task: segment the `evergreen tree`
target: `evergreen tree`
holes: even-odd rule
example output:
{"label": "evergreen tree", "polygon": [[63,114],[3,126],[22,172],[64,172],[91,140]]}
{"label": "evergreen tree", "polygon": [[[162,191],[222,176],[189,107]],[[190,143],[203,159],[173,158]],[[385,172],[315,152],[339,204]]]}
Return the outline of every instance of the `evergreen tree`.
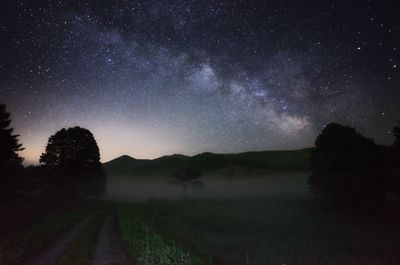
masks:
{"label": "evergreen tree", "polygon": [[16,187],[17,179],[22,172],[22,163],[23,159],[19,156],[17,152],[23,150],[22,145],[20,144],[18,139],[19,135],[13,134],[14,129],[10,127],[11,122],[10,115],[6,110],[6,106],[4,104],[0,104],[0,198],[4,198],[9,196],[15,191]]}

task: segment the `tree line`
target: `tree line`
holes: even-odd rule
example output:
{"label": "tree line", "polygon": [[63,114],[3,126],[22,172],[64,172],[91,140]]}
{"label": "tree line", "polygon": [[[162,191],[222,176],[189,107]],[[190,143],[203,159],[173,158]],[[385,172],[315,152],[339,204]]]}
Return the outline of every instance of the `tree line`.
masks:
{"label": "tree line", "polygon": [[[24,149],[18,139],[19,135],[15,134],[11,124],[11,118],[4,104],[0,104],[0,200],[8,199],[21,194],[38,196],[75,197],[101,196],[105,192],[106,178],[101,166],[99,148],[93,135],[89,130],[79,127],[74,127],[60,130],[49,138],[45,151],[40,157],[40,166],[22,167],[22,158],[17,154]],[[400,122],[392,131],[396,141],[390,146],[377,145],[373,140],[362,135],[353,128],[336,123],[331,123],[324,127],[316,140],[311,160],[311,168],[312,172],[308,180],[310,191],[328,198],[333,204],[379,205],[385,200],[388,194],[400,195]],[[186,186],[195,181],[201,175],[189,172],[179,172],[173,176],[177,180],[173,183],[181,185],[186,193]]]}
{"label": "tree line", "polygon": [[74,127],[66,129],[61,129],[49,138],[45,151],[40,157],[40,166],[31,166],[24,168],[22,165],[23,159],[19,156],[18,152],[24,149],[18,139],[19,135],[15,134],[13,128],[10,127],[11,122],[10,115],[6,110],[6,106],[0,103],[0,200],[8,200],[23,195],[39,197],[66,197],[71,198],[94,197],[100,196],[104,193],[106,184],[106,177],[101,165],[99,149],[93,134],[89,130],[79,127]]}
{"label": "tree line", "polygon": [[336,123],[331,123],[325,127],[315,141],[315,148],[312,155],[311,161],[312,173],[308,180],[310,191],[316,194],[320,194],[329,199],[333,204],[340,205],[346,204],[370,206],[376,206],[382,204],[388,195],[400,195],[400,120],[399,124],[392,130],[395,140],[393,144],[388,146],[378,145],[371,139],[364,136],[357,132],[354,128]]}

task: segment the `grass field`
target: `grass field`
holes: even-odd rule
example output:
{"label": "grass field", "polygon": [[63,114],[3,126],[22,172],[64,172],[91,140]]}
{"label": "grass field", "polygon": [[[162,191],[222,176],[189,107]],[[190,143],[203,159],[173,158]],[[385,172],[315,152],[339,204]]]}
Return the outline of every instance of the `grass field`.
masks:
{"label": "grass field", "polygon": [[187,191],[189,199],[183,199],[181,187],[168,184],[169,178],[165,175],[114,177],[109,179],[106,199],[110,201],[58,201],[54,200],[16,201],[1,206],[0,213],[4,218],[0,219],[0,264],[14,265],[25,264],[27,259],[42,251],[81,219],[95,212],[94,217],[68,247],[59,264],[89,264],[93,259],[93,251],[98,239],[100,225],[113,207],[116,212],[122,239],[129,253],[137,265],[272,265],[276,264],[311,265],[348,265],[352,264],[375,265],[400,265],[400,209],[398,204],[387,203],[380,211],[373,212],[364,210],[338,210],[308,192],[306,182],[309,172],[279,171],[267,169],[250,170],[246,167],[227,167],[206,173],[201,179],[204,187]]}
{"label": "grass field", "polygon": [[[266,191],[263,196],[236,198],[193,199],[184,201],[158,200],[139,203],[124,203],[119,206],[119,216],[123,236],[133,250],[138,240],[157,234],[166,245],[178,248],[184,253],[189,252],[193,260],[191,264],[342,264],[400,264],[400,254],[398,250],[400,243],[400,218],[398,208],[389,206],[377,213],[371,215],[365,212],[341,211],[332,209],[326,204],[307,192],[306,177],[303,173],[303,177],[299,176],[292,177],[292,184],[287,177],[281,183],[275,178],[271,178],[271,184],[276,187]],[[284,190],[285,185],[293,187]],[[142,255],[133,251],[132,255]]]}

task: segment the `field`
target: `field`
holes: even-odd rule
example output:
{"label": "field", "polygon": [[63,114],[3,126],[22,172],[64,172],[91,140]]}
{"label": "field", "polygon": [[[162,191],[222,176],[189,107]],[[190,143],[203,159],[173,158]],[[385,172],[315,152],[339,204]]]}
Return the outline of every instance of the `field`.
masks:
{"label": "field", "polygon": [[14,202],[4,205],[1,209],[2,216],[0,230],[0,264],[42,264],[28,262],[33,258],[59,244],[78,225],[82,226],[68,244],[64,244],[65,249],[56,256],[56,265],[79,264],[101,264],[104,259],[112,260],[117,256],[121,264],[156,265],[229,265],[257,265],[290,264],[327,265],[368,264],[391,265],[400,264],[398,248],[400,244],[400,210],[397,203],[390,202],[377,212],[334,209],[326,202],[308,192],[306,180],[309,173],[305,171],[281,171],[269,169],[251,169],[247,167],[233,166],[206,172],[201,178],[202,188],[188,189],[187,198],[183,196],[182,187],[170,184],[171,177],[167,174],[151,173],[125,176],[117,175],[109,177],[105,201],[63,201],[43,200]]}
{"label": "field", "polygon": [[[307,192],[306,180],[307,172],[281,174],[269,172],[267,176],[227,178],[223,176],[219,180],[221,196],[216,196],[215,183],[211,182],[211,189],[207,190],[207,176],[203,193],[197,194],[192,190],[191,199],[183,200],[165,200],[167,194],[159,194],[160,199],[137,203],[123,203],[119,205],[119,215],[123,236],[130,246],[133,255],[140,256],[137,250],[143,242],[139,238],[150,238],[159,236],[165,244],[179,248],[184,253],[189,252],[195,264],[374,264],[400,264],[400,255],[397,250],[400,242],[399,211],[395,206],[388,205],[376,214],[333,209],[327,204]],[[240,198],[234,198],[231,191],[240,187],[248,193],[242,192]],[[224,191],[222,183],[226,184],[228,191]],[[162,243],[153,243],[159,247]],[[210,198],[206,198],[207,191]],[[263,196],[259,193],[264,190]]]}

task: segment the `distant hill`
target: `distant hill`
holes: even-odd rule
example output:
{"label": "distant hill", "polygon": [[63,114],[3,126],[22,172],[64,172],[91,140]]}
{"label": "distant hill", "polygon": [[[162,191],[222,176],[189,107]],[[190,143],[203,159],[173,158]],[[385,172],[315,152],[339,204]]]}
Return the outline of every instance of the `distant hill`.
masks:
{"label": "distant hill", "polygon": [[153,160],[141,159],[136,159],[131,157],[127,155],[124,155],[117,158],[103,164],[103,168],[109,173],[120,173],[122,174],[127,173],[136,172],[138,168],[140,168],[146,165]]}
{"label": "distant hill", "polygon": [[212,171],[230,166],[237,166],[255,169],[299,170],[308,170],[310,167],[310,160],[312,148],[284,151],[271,151],[249,152],[234,154],[226,154],[204,153],[196,155],[191,157],[177,154],[169,156],[164,156],[153,160],[141,159],[136,159],[126,155],[117,158],[103,164],[104,168],[108,174],[121,174],[128,175],[143,174],[161,172],[165,174],[171,174],[181,169],[190,169],[202,172]]}

